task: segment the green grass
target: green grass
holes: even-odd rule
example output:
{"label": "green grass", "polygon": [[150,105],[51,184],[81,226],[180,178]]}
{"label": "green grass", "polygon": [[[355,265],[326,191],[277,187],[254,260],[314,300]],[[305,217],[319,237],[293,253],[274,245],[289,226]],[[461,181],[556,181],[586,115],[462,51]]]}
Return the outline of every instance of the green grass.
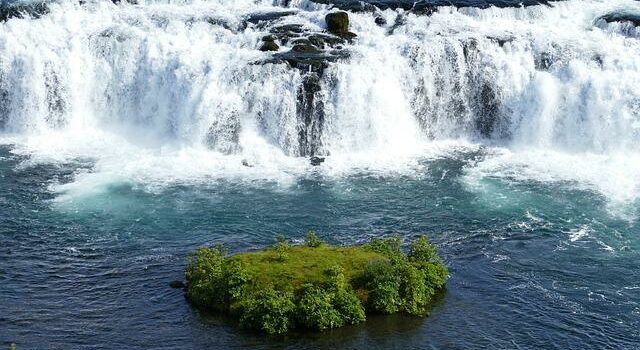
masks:
{"label": "green grass", "polygon": [[294,246],[289,248],[287,257],[281,260],[276,249],[269,249],[261,251],[243,253],[232,256],[230,260],[237,260],[242,262],[255,285],[265,286],[272,286],[277,289],[287,286],[292,286],[295,291],[305,284],[320,284],[327,280],[326,271],[335,266],[341,266],[344,270],[343,274],[348,281],[360,275],[367,265],[375,261],[384,261],[388,260],[384,255],[367,249],[363,246],[357,247],[340,247],[324,245],[318,247]]}

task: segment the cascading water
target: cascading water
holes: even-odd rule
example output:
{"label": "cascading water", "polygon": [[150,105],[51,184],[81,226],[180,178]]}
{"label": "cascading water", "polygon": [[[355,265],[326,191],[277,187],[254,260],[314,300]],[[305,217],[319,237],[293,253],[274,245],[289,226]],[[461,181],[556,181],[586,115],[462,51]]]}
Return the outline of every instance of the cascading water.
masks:
{"label": "cascading water", "polygon": [[[425,232],[437,243],[451,274],[444,296],[427,319],[373,318],[365,326],[286,340],[282,348],[356,348],[635,349],[640,339],[639,257],[640,191],[640,2],[631,0],[518,1],[500,0],[407,1],[401,0],[273,0],[146,1],[66,0],[7,3],[0,2],[0,348],[15,340],[18,348],[274,348],[274,343],[241,332],[195,312],[167,282],[184,276],[184,259],[197,246],[223,242],[233,252],[265,247],[280,233],[297,240],[301,231],[312,229],[331,243],[350,244],[398,232],[404,239]],[[340,9],[348,12],[348,32],[329,31],[325,16]]]}
{"label": "cascading water", "polygon": [[[323,32],[329,6],[306,1],[287,3],[293,11],[261,20],[258,15],[285,11],[266,0],[256,4],[249,1],[132,4],[51,2],[48,13],[33,19],[12,18],[1,24],[0,39],[0,124],[6,139],[25,146],[25,152],[58,158],[85,156],[98,159],[98,167],[118,168],[125,162],[133,173],[144,153],[171,161],[153,160],[165,167],[183,156],[207,165],[195,173],[225,176],[238,171],[239,157],[263,169],[265,174],[298,173],[299,156],[330,155],[326,168],[395,167],[397,158],[420,155],[437,140],[462,140],[502,147],[498,153],[522,152],[515,161],[532,172],[570,180],[583,180],[606,193],[608,187],[622,188],[625,203],[638,197],[638,155],[640,151],[640,44],[634,26],[625,22],[607,22],[598,18],[609,13],[640,10],[636,1],[570,1],[519,8],[467,8],[441,7],[429,16],[394,9],[351,14],[351,29],[359,35],[343,48],[349,55],[324,63],[320,70],[307,66],[295,68],[284,60],[273,60],[274,54],[259,51],[260,38],[290,24],[309,32]],[[587,157],[582,172],[593,166],[614,178],[600,179],[548,164],[550,153],[561,163]],[[289,41],[275,55],[289,50]],[[619,167],[615,174],[606,171],[611,166]]]}

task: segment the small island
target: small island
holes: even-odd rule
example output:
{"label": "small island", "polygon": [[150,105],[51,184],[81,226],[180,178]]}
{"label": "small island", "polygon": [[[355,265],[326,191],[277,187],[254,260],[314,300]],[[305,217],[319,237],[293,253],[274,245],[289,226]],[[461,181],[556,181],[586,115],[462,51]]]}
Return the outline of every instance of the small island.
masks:
{"label": "small island", "polygon": [[413,241],[407,253],[402,252],[400,238],[373,239],[370,243],[359,246],[333,246],[320,241],[312,230],[306,236],[304,244],[292,245],[280,237],[277,244],[260,251],[228,255],[223,246],[199,248],[191,255],[186,272],[186,291],[188,299],[197,307],[204,310],[228,314],[237,319],[241,327],[269,334],[283,334],[293,330],[313,330],[320,331],[363,322],[368,314],[391,314],[400,312],[411,315],[424,316],[437,293],[443,289],[448,276],[448,270],[437,254],[435,245],[429,243],[425,235]]}

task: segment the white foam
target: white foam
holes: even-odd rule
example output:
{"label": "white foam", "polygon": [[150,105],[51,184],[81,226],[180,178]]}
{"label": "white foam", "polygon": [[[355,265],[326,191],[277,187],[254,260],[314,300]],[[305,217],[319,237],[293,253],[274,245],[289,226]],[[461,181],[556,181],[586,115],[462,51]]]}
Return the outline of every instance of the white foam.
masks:
{"label": "white foam", "polygon": [[[240,28],[243,17],[252,12],[280,10],[269,1],[226,0],[213,2],[190,1],[116,6],[109,1],[92,2],[82,7],[73,1],[51,6],[51,13],[37,20],[12,19],[0,25],[0,90],[8,101],[0,109],[4,135],[1,142],[16,144],[16,152],[31,156],[30,162],[67,162],[86,157],[96,162],[91,170],[78,173],[74,182],[52,186],[64,198],[104,191],[113,183],[130,183],[150,191],[180,182],[206,183],[218,179],[273,182],[287,186],[303,175],[316,174],[339,177],[361,171],[389,174],[414,174],[421,159],[441,156],[461,147],[476,149],[480,143],[489,145],[487,157],[467,170],[466,180],[471,190],[485,176],[518,181],[568,182],[607,197],[610,212],[633,217],[640,192],[640,43],[635,34],[617,24],[595,23],[600,15],[619,10],[640,12],[640,3],[629,0],[572,0],[525,8],[456,9],[444,7],[431,17],[406,15],[405,23],[388,34],[399,13],[389,10],[382,13],[390,25],[380,28],[369,13],[350,14],[352,30],[357,33],[349,60],[326,69],[319,98],[324,105],[325,125],[320,139],[324,150],[331,155],[319,169],[299,158],[297,95],[303,74],[282,64],[251,64],[270,55],[256,50],[266,31],[254,26]],[[296,15],[283,19],[283,23],[300,23],[314,30],[323,30],[327,7],[300,0],[290,5],[300,10]],[[487,130],[481,125],[492,112],[480,107],[482,100],[496,100],[496,122]],[[227,24],[222,26],[208,24],[205,17]],[[242,166],[243,159],[254,167]],[[540,63],[551,63],[547,70]]]}

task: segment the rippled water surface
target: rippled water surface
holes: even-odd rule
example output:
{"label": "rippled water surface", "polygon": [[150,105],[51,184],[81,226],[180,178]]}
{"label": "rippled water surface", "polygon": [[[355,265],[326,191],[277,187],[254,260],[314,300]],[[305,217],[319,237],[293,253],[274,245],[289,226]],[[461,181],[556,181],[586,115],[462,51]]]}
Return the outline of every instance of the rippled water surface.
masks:
{"label": "rippled water surface", "polygon": [[[286,186],[277,183],[215,182],[204,185],[174,185],[155,192],[139,189],[132,183],[113,184],[100,193],[60,200],[51,190],[52,185],[70,181],[73,174],[91,166],[90,160],[51,165],[33,164],[4,147],[0,149],[0,234],[3,240],[0,249],[0,337],[4,345],[13,340],[23,349],[64,348],[281,348],[314,348],[330,346],[341,349],[380,348],[414,349],[433,348],[525,348],[635,349],[640,341],[640,310],[639,227],[637,221],[612,216],[603,197],[564,182],[554,184],[486,177],[472,182],[468,170],[482,153],[462,151],[434,159],[420,161],[414,176],[359,174],[337,179],[313,172]],[[304,335],[283,340],[269,339],[242,332],[219,318],[201,315],[186,302],[181,291],[167,287],[170,281],[182,277],[187,254],[197,246],[222,242],[235,252],[269,245],[280,232],[297,239],[311,227],[318,230],[322,238],[333,243],[347,244],[395,233],[407,239],[426,231],[437,244],[452,274],[447,291],[428,318],[374,317],[364,325],[318,334]]]}

